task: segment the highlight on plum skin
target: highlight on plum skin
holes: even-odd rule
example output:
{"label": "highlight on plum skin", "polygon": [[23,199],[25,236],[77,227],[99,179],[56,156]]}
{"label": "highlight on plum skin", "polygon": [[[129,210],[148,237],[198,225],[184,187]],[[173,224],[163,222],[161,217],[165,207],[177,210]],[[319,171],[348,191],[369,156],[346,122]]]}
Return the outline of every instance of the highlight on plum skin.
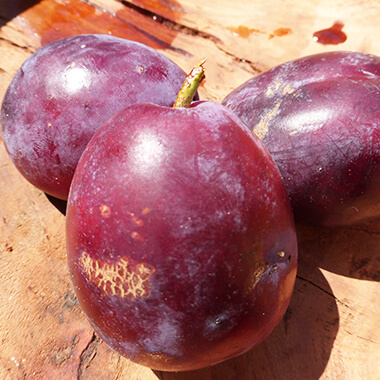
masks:
{"label": "highlight on plum skin", "polygon": [[231,110],[244,121],[253,132],[261,138],[276,162],[283,177],[292,205],[296,222],[328,226],[342,226],[368,222],[380,218],[380,58],[369,54],[350,52],[329,52],[305,57],[285,63],[252,78],[227,95],[222,104]]}
{"label": "highlight on plum skin", "polygon": [[86,145],[97,129],[110,117],[120,109],[134,103],[149,102],[165,106],[172,106],[186,76],[185,72],[160,52],[139,43],[107,35],[80,35],[53,42],[39,49],[26,60],[14,77],[5,95],[1,110],[1,136],[10,157],[17,168],[28,181],[46,193],[61,199],[67,199],[70,184],[77,163]]}
{"label": "highlight on plum skin", "polygon": [[154,369],[169,371],[186,371],[209,366],[246,352],[265,339],[282,318],[292,296],[297,266],[297,242],[292,212],[282,178],[273,160],[264,146],[235,115],[218,104],[198,101],[188,108],[171,109],[149,104],[137,104],[126,108],[107,121],[93,137],[82,156],[75,173],[68,201],[66,233],[68,262],[79,303],[98,335],[114,350],[133,361]]}

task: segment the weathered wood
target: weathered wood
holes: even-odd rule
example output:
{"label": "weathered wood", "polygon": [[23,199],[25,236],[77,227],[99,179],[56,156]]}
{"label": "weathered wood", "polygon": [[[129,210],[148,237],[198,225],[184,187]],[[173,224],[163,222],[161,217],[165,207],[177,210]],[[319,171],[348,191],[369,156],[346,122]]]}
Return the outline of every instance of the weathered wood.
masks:
{"label": "weathered wood", "polygon": [[[300,260],[295,291],[289,308],[283,320],[263,343],[248,353],[210,368],[186,373],[171,373],[154,371],[131,362],[113,352],[94,333],[77,304],[68,272],[65,254],[65,217],[47,196],[26,182],[12,165],[1,142],[0,144],[0,365],[0,379],[59,379],[196,380],[337,379],[376,379],[380,370],[380,304],[378,300],[380,273],[380,222],[350,228],[331,230],[299,226]],[[150,0],[123,1],[109,0],[64,0],[20,1],[2,0],[0,7],[0,100],[13,76],[24,60],[38,48],[58,38],[81,33],[107,33],[139,41],[160,50],[187,71],[202,58],[206,58],[207,79],[200,91],[202,99],[219,101],[232,89],[254,75],[279,63],[308,54],[332,50],[356,50],[380,55],[380,41],[377,37],[380,4],[377,0],[359,1],[262,1],[240,0],[233,2],[225,0]],[[348,41],[340,45],[325,46],[312,41],[313,32],[330,26],[337,18],[343,22]]]}

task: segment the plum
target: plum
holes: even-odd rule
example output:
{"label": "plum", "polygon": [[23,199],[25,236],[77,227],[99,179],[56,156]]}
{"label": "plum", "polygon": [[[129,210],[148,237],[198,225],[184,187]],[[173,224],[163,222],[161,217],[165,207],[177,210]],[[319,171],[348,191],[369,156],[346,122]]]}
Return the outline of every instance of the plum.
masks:
{"label": "plum", "polygon": [[67,199],[70,183],[77,163],[86,145],[95,132],[105,121],[119,110],[133,103],[148,102],[164,106],[172,106],[186,76],[185,72],[173,62],[161,53],[143,44],[112,36],[88,34],[75,36],[55,41],[39,49],[26,60],[14,77],[5,95],[1,111],[1,135],[11,160],[27,180],[46,193],[61,199]]}
{"label": "plum", "polygon": [[271,69],[252,78],[233,91],[222,101],[223,105],[231,110],[243,120],[251,130],[260,137],[276,162],[284,179],[293,209],[296,222],[328,226],[344,226],[367,222],[380,216],[380,57],[368,54],[342,51],[317,54],[288,62]]}
{"label": "plum", "polygon": [[297,269],[297,242],[291,206],[279,171],[263,143],[253,135],[237,116],[219,104],[208,102],[195,102],[189,107],[170,108],[147,103],[131,105],[110,118],[94,135],[79,161],[73,180],[68,200],[66,232],[68,265],[80,305],[96,332],[114,350],[133,361],[157,370],[176,371],[190,370],[212,365],[247,351],[262,341],[282,318],[292,294]]}

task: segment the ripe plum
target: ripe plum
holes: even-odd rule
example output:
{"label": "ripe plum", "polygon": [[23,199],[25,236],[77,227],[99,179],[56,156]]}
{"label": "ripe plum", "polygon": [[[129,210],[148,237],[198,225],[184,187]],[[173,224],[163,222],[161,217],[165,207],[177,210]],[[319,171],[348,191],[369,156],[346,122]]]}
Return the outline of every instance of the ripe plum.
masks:
{"label": "ripe plum", "polygon": [[301,58],[278,66],[249,80],[233,91],[221,103],[234,112],[262,139],[278,166],[283,177],[293,208],[295,220],[299,222],[331,226],[351,225],[380,217],[380,58],[372,55],[352,52],[331,52]]}
{"label": "ripe plum", "polygon": [[80,305],[94,328],[103,340],[119,353],[140,364],[160,370],[175,371],[189,370],[208,366],[245,352],[262,341],[282,318],[292,294],[297,269],[297,243],[291,206],[279,171],[266,148],[232,112],[213,102],[195,102],[188,108],[171,108],[148,104],[131,105],[109,119],[96,133],[84,151],[74,175],[68,201],[66,230],[68,263]]}
{"label": "ripe plum", "polygon": [[57,198],[67,199],[70,183],[77,163],[86,145],[95,132],[105,121],[119,110],[133,103],[146,102],[171,107],[186,76],[185,72],[161,53],[139,43],[107,35],[79,35],[53,42],[38,50],[26,60],[16,74],[7,91],[1,108],[1,135],[10,157],[15,165],[28,181],[45,192]]}

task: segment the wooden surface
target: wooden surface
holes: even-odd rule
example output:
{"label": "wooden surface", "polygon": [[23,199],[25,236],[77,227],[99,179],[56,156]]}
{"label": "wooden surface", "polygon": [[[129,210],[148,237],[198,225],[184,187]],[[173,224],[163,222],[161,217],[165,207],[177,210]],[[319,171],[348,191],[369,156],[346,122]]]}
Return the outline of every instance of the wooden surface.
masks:
{"label": "wooden surface", "polygon": [[[13,167],[0,141],[0,379],[8,380],[23,379],[185,380],[348,379],[379,379],[380,367],[380,222],[349,228],[332,230],[298,226],[300,251],[299,270],[291,304],[283,320],[263,343],[248,353],[210,368],[186,373],[172,373],[153,371],[130,362],[111,351],[93,332],[78,306],[69,277],[65,255],[65,220],[61,205],[27,183]],[[139,41],[160,50],[187,71],[202,59],[206,58],[207,79],[200,91],[202,99],[219,101],[234,88],[255,74],[288,60],[313,53],[334,50],[355,50],[380,55],[379,23],[380,4],[378,0],[357,1],[297,0],[207,0],[143,0],[127,1],[105,0],[0,0],[0,100],[13,76],[24,60],[38,48],[58,38],[81,33],[107,33]],[[340,45],[323,45],[312,40],[314,32],[331,26],[337,19],[343,22],[347,40]]]}

